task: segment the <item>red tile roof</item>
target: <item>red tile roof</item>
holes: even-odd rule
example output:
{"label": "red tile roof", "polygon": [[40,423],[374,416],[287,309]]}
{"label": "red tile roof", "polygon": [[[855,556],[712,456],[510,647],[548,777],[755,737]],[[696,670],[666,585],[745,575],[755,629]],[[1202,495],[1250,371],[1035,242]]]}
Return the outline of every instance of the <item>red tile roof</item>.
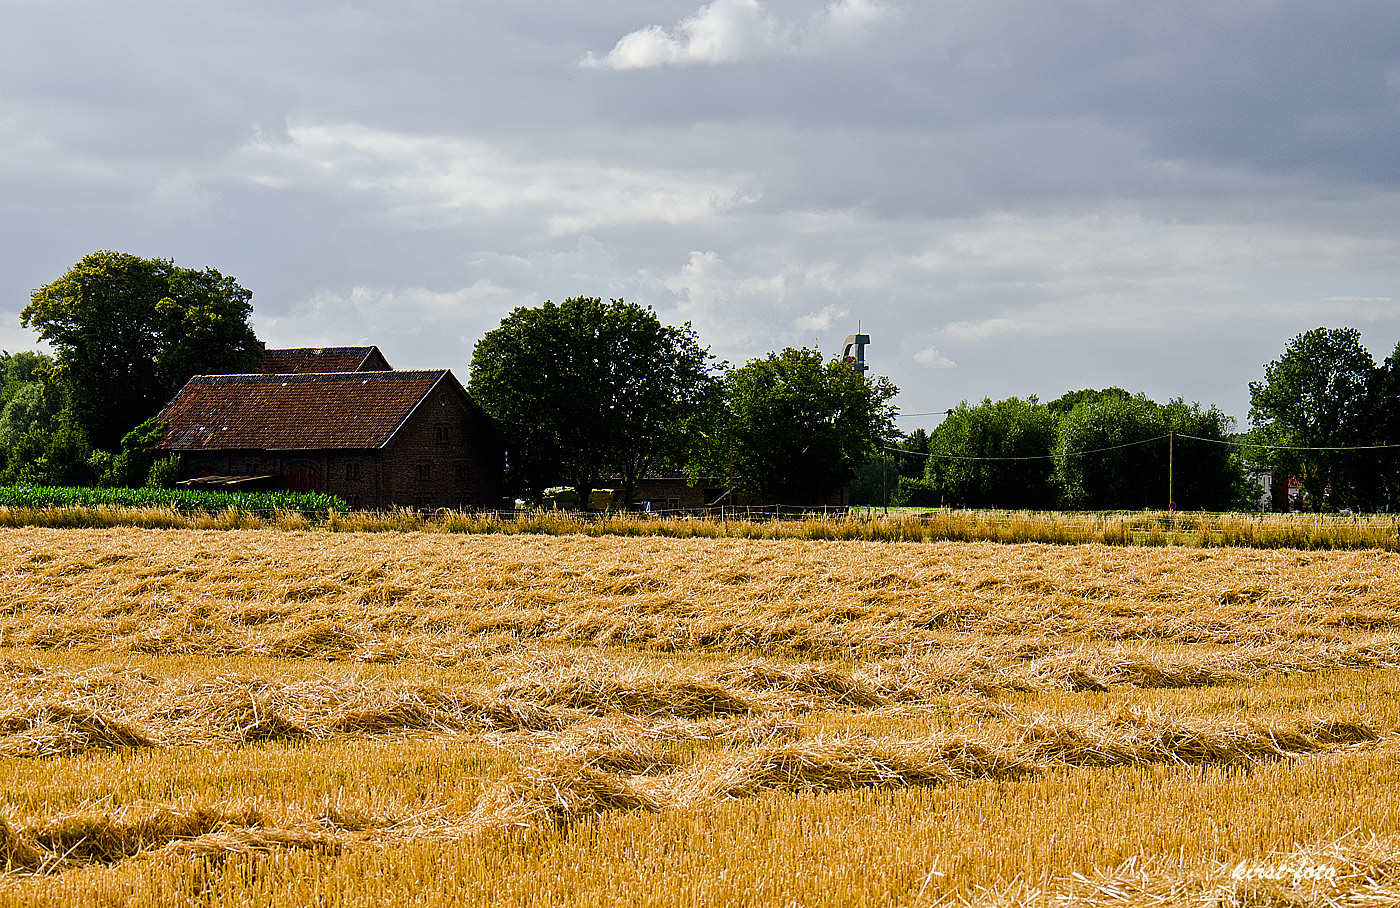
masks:
{"label": "red tile roof", "polygon": [[155,448],[176,451],[213,450],[288,450],[375,449],[387,443],[411,413],[439,382],[448,382],[466,398],[465,392],[449,370],[424,371],[254,375],[206,375],[193,377],[159,415],[166,428]]}
{"label": "red tile roof", "polygon": [[291,374],[372,371],[384,371],[392,368],[375,345],[370,346],[268,349],[264,351],[263,374]]}

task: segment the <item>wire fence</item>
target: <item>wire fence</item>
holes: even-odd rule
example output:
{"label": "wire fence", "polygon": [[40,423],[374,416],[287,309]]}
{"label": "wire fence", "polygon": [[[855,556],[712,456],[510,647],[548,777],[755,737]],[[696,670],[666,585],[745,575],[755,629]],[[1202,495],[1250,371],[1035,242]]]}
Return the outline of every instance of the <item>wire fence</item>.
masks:
{"label": "wire fence", "polygon": [[1321,549],[1377,549],[1400,552],[1400,518],[1395,515],[1348,515],[1170,512],[1050,512],[788,506],[726,506],[708,509],[670,509],[663,512],[530,510],[336,511],[314,516],[291,510],[262,514],[232,508],[216,514],[144,507],[0,508],[0,527],[199,529],[322,530],[332,532],[426,532],[435,533],[701,537],[886,542],[975,542]]}

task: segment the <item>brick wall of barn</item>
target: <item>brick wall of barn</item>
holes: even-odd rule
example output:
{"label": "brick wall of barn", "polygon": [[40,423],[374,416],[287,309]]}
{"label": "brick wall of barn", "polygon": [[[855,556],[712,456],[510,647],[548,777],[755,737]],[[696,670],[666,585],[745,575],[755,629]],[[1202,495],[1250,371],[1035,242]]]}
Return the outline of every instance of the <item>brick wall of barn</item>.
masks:
{"label": "brick wall of barn", "polygon": [[504,458],[497,432],[483,413],[466,404],[457,393],[443,383],[424,399],[382,452],[380,475],[385,498],[396,506],[423,508],[499,508],[503,491]]}

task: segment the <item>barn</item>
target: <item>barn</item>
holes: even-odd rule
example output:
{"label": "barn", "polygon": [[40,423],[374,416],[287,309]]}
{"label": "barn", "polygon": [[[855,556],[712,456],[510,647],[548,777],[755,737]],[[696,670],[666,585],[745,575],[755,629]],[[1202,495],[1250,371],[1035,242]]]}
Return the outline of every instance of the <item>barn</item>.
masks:
{"label": "barn", "polygon": [[336,494],[354,508],[385,509],[396,507],[473,509],[498,507],[502,496],[504,453],[498,430],[449,370],[300,372],[193,376],[159,415],[164,429],[155,449],[180,455],[185,484],[196,487],[254,488],[267,485]]}
{"label": "barn", "polygon": [[289,374],[349,372],[391,371],[392,367],[376,345],[362,346],[279,348],[265,350],[262,371],[266,374]]}

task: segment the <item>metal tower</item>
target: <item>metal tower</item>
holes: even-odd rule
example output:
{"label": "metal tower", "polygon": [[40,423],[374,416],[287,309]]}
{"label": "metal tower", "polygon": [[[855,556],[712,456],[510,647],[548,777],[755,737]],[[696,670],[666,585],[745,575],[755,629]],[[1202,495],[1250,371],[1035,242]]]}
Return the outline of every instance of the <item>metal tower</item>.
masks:
{"label": "metal tower", "polygon": [[857,374],[864,374],[869,368],[865,362],[864,349],[871,342],[868,334],[854,334],[846,336],[843,352],[843,361],[849,365]]}

